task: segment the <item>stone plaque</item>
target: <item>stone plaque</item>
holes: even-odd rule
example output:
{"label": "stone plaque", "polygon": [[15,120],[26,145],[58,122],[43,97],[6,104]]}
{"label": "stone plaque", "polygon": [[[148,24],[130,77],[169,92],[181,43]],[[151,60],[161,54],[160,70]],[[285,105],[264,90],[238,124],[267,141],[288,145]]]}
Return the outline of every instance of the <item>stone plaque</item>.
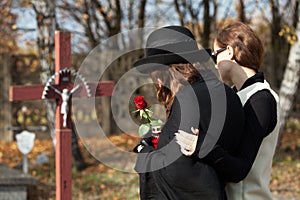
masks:
{"label": "stone plaque", "polygon": [[29,153],[32,149],[34,144],[35,134],[36,133],[32,133],[25,130],[26,131],[23,131],[19,134],[16,135],[17,143],[17,145],[20,151],[25,155]]}

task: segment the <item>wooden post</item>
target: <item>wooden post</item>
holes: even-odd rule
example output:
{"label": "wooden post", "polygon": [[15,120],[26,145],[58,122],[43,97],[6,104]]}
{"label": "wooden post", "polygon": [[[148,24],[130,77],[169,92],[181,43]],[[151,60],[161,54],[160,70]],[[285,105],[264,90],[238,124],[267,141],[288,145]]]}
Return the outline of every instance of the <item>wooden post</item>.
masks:
{"label": "wooden post", "polygon": [[[71,122],[70,118],[71,114],[71,109],[68,115],[67,123],[67,127],[63,127],[63,117],[61,113],[61,106],[62,102],[60,98],[57,101],[56,112],[56,123],[55,127],[56,131],[56,178],[56,200],[72,200],[72,187],[71,183],[72,167],[72,137]],[[70,33],[66,32],[57,32],[55,35],[55,72],[58,72],[64,68],[71,69],[71,52]],[[62,78],[59,74],[54,82],[59,85],[63,88],[67,88],[71,80],[71,77],[64,77],[70,80],[62,80]],[[71,101],[69,101],[69,107],[71,108]]]}

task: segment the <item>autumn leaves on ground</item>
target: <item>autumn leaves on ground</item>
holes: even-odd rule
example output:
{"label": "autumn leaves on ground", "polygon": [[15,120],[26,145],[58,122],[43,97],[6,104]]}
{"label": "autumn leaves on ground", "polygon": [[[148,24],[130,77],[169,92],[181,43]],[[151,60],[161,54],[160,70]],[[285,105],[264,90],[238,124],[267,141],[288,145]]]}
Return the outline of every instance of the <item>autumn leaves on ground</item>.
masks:
{"label": "autumn leaves on ground", "polygon": [[[79,200],[98,199],[138,199],[138,176],[135,174],[121,172],[107,167],[96,160],[87,152],[85,148],[81,144],[81,150],[84,156],[86,162],[90,164],[89,167],[80,172],[73,168],[72,176],[73,194],[73,199]],[[300,197],[300,159],[299,155],[300,151],[300,120],[291,120],[287,125],[286,132],[282,141],[281,148],[276,153],[274,160],[271,181],[271,189],[273,193],[278,194],[290,195],[296,197]],[[30,166],[29,173],[38,179],[43,183],[47,185],[47,190],[50,191],[50,199],[55,199],[55,167],[52,144],[52,140],[35,140],[35,145],[33,149],[28,155]],[[10,143],[0,142],[0,163],[12,167],[16,166],[22,162],[22,155],[18,150],[16,142]],[[115,144],[121,148],[130,150],[138,140],[124,133],[119,135],[111,136],[110,140]],[[43,152],[50,156],[50,163],[40,166],[35,165],[36,157]]]}

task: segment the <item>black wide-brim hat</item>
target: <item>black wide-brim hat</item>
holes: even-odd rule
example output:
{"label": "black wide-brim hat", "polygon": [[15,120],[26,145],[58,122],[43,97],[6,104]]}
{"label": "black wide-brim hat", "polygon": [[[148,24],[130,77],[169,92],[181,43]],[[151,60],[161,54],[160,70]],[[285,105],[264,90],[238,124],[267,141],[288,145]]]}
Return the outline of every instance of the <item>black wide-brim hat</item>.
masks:
{"label": "black wide-brim hat", "polygon": [[138,67],[138,70],[143,73],[146,73],[153,70],[157,64],[166,65],[184,63],[191,63],[191,64],[199,62],[208,61],[210,57],[209,52],[205,49],[199,49],[196,41],[194,36],[189,29],[181,26],[168,26],[156,30],[151,33],[147,39],[146,46],[144,50],[144,57],[138,60],[134,63],[134,67]]}

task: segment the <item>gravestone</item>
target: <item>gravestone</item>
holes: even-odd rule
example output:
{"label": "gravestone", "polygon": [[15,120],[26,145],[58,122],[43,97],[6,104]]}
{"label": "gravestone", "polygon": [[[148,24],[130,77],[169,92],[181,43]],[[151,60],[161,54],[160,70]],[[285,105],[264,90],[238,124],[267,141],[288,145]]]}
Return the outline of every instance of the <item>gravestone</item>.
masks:
{"label": "gravestone", "polygon": [[23,173],[19,171],[0,164],[0,199],[3,200],[45,200],[49,198],[49,192],[47,188],[47,186],[42,183],[41,183],[33,177],[29,175],[23,174]]}
{"label": "gravestone", "polygon": [[33,133],[29,132],[25,130],[20,133],[16,135],[17,143],[18,148],[23,155],[23,170],[24,174],[27,174],[28,172],[28,158],[27,156],[28,154],[32,149],[34,145],[35,133]]}

